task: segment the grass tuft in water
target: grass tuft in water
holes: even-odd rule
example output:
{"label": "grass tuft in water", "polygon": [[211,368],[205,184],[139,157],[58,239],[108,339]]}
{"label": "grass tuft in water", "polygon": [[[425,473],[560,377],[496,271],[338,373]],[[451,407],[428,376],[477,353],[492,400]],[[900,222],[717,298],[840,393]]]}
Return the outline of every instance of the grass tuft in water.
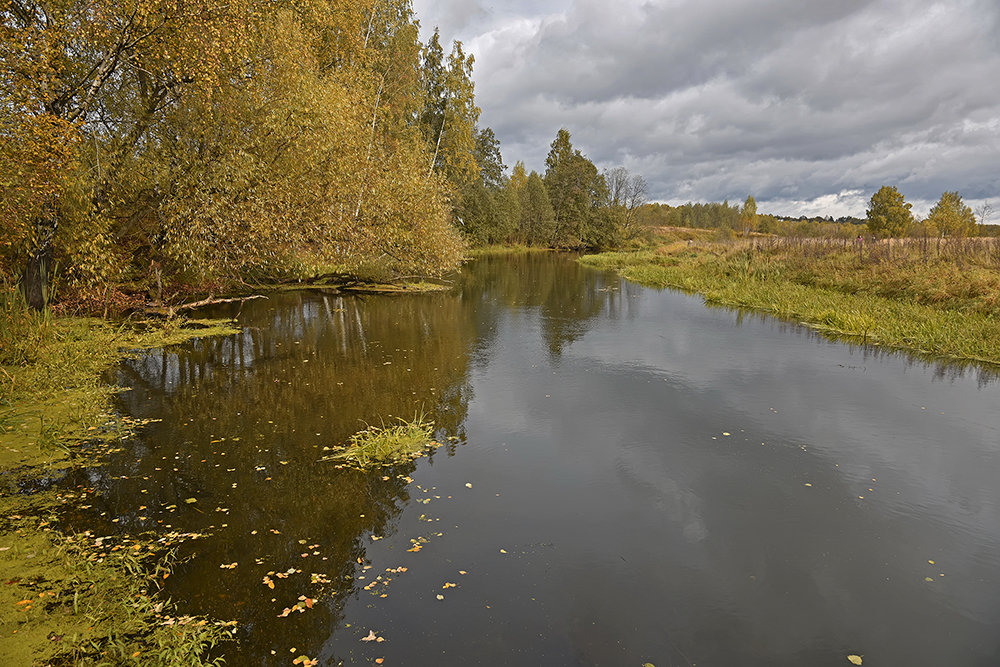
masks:
{"label": "grass tuft in water", "polygon": [[389,425],[370,426],[352,435],[347,444],[342,449],[321,459],[325,461],[337,461],[356,468],[365,469],[404,462],[424,455],[428,448],[438,446],[433,439],[434,423],[425,420],[423,413],[418,413],[409,421],[399,418],[397,424]]}

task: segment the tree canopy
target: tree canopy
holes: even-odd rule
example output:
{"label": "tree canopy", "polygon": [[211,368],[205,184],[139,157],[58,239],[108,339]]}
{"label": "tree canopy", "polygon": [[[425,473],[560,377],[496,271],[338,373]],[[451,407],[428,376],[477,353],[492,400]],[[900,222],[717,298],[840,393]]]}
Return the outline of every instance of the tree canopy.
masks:
{"label": "tree canopy", "polygon": [[353,0],[259,3],[244,0],[201,0],[180,4],[170,0],[32,2],[24,0],[0,0],[0,183],[5,191],[0,207],[0,269],[9,275],[24,270],[25,285],[37,284],[41,303],[47,275],[57,263],[71,282],[142,281],[151,269],[184,281],[318,272],[379,277],[413,273],[436,274],[456,266],[462,246],[451,222],[450,205],[458,183],[467,183],[477,171],[472,131],[477,115],[470,76],[473,62],[457,42],[438,72],[433,56],[435,41],[423,48],[408,0]]}
{"label": "tree canopy", "polygon": [[20,274],[31,305],[44,306],[49,276],[58,265],[61,284],[85,289],[125,285],[158,299],[172,286],[324,276],[377,279],[406,275],[438,275],[457,266],[464,243],[518,242],[561,247],[610,247],[630,232],[645,196],[645,180],[619,167],[603,174],[571,142],[568,130],[560,130],[551,146],[544,177],[517,164],[509,178],[494,130],[480,126],[472,75],[474,60],[459,41],[445,49],[438,30],[422,45],[410,0],[342,0],[259,3],[248,0],[132,0],[124,3],[107,0],[0,0],[0,266],[4,279]]}
{"label": "tree canopy", "polygon": [[902,194],[893,186],[882,186],[871,198],[867,211],[867,225],[870,232],[879,236],[897,237],[902,236],[913,221],[911,210],[912,205],[906,202]]}
{"label": "tree canopy", "polygon": [[613,244],[615,237],[611,218],[601,209],[607,205],[609,195],[607,183],[594,164],[572,145],[569,131],[564,128],[559,130],[551,145],[546,161],[545,184],[555,215],[555,243],[561,245],[599,247]]}
{"label": "tree canopy", "polygon": [[962,237],[976,235],[976,218],[971,208],[964,203],[959,192],[944,192],[937,204],[931,209],[927,221],[941,236]]}

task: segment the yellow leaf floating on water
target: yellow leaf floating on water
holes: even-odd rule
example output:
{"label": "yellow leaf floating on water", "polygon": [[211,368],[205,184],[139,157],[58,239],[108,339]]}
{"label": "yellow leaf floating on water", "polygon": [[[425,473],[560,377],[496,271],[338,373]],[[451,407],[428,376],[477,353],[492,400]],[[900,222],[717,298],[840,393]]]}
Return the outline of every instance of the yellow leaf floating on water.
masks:
{"label": "yellow leaf floating on water", "polygon": [[852,654],[847,656],[848,661],[855,665],[862,665],[862,656]]}
{"label": "yellow leaf floating on water", "polygon": [[378,638],[375,633],[374,630],[370,630],[369,634],[365,637],[361,639],[361,641],[368,642],[372,641],[376,641]]}

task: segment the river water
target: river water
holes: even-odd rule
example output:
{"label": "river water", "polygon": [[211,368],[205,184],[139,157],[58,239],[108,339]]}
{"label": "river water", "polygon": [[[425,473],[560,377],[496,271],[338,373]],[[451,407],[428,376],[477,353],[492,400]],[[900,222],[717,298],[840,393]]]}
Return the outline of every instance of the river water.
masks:
{"label": "river water", "polygon": [[[642,288],[559,255],[484,258],[467,266],[448,293],[371,297],[295,291],[209,314],[237,315],[243,333],[143,354],[120,367],[121,411],[151,422],[95,476],[107,530],[202,532],[208,536],[186,544],[166,590],[183,612],[239,621],[238,642],[224,649],[230,665],[289,665],[300,654],[330,664],[432,665],[848,665],[847,655],[860,655],[866,665],[1000,665],[1000,392],[991,371],[950,367],[827,340],[800,326],[704,305],[697,296]],[[361,428],[422,412],[435,422],[442,447],[412,464],[370,473],[337,469],[322,453]]]}

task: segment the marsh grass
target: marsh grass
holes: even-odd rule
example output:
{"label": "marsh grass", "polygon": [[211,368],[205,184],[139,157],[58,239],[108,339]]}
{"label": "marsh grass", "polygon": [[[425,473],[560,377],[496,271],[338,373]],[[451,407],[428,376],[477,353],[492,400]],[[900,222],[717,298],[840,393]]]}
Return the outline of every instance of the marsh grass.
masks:
{"label": "marsh grass", "polygon": [[903,239],[858,242],[852,239],[788,239],[767,237],[723,243],[699,239],[690,243],[664,238],[658,245],[635,252],[584,256],[580,261],[588,266],[616,270],[628,279],[653,287],[673,287],[701,294],[708,303],[761,310],[801,323],[835,337],[844,337],[867,344],[906,349],[934,356],[1000,363],[1000,243],[995,239]]}
{"label": "marsh grass", "polygon": [[39,312],[28,308],[17,286],[0,282],[0,469],[51,462],[52,457],[61,458],[73,443],[94,437],[96,429],[108,421],[107,407],[114,389],[101,381],[102,373],[116,364],[131,351],[179,343],[192,338],[235,332],[230,323],[221,321],[175,319],[157,322],[132,320],[116,322],[95,318],[55,316],[48,310]]}
{"label": "marsh grass", "polygon": [[423,413],[418,413],[410,421],[398,417],[398,423],[389,425],[369,426],[351,436],[347,444],[340,450],[323,457],[322,461],[334,461],[361,469],[365,469],[396,464],[421,457],[430,448],[438,445],[433,439],[434,423],[425,420]]}
{"label": "marsh grass", "polygon": [[[167,345],[193,338],[235,331],[229,323],[208,321],[112,322],[102,319],[54,316],[50,311],[35,312],[27,308],[16,286],[0,282],[0,476],[6,484],[0,491],[0,535],[5,549],[0,552],[0,579],[9,583],[0,592],[1,623],[16,622],[14,633],[0,633],[0,653],[12,664],[95,665],[199,665],[213,662],[204,655],[227,634],[226,626],[206,619],[168,618],[170,604],[159,595],[158,586],[171,566],[137,539],[123,535],[128,544],[116,550],[101,548],[96,541],[60,535],[55,529],[60,500],[35,480],[46,479],[54,465],[64,474],[66,468],[96,459],[101,447],[113,446],[120,435],[127,432],[128,420],[111,414],[108,401],[115,389],[101,382],[101,374],[134,350]],[[90,443],[85,457],[77,456],[84,442]]]}
{"label": "marsh grass", "polygon": [[9,659],[5,664],[88,665],[211,665],[220,662],[208,655],[218,643],[231,640],[233,622],[216,622],[200,617],[176,616],[170,603],[159,596],[160,585],[173,570],[176,553],[149,539],[124,537],[102,538],[89,533],[62,535],[49,527],[55,521],[37,497],[30,500],[34,507],[17,507],[17,500],[3,500],[6,518],[4,532],[20,536],[9,549],[0,553],[0,576],[9,584],[0,591],[0,602],[5,610],[5,622],[15,623],[16,633],[6,632],[0,635],[0,654]]}

